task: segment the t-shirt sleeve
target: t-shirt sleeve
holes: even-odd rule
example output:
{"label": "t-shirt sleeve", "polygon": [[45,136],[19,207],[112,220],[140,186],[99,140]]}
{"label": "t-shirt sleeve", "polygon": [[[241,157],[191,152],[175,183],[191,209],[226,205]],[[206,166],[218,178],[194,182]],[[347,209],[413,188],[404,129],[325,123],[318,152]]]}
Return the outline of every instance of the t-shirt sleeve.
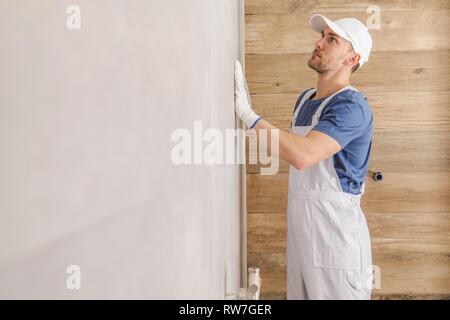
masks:
{"label": "t-shirt sleeve", "polygon": [[362,135],[362,134],[366,128],[366,121],[363,109],[359,103],[346,99],[345,99],[326,106],[323,111],[321,116],[317,124],[313,129],[324,133],[335,139],[341,146],[343,148],[354,139]]}

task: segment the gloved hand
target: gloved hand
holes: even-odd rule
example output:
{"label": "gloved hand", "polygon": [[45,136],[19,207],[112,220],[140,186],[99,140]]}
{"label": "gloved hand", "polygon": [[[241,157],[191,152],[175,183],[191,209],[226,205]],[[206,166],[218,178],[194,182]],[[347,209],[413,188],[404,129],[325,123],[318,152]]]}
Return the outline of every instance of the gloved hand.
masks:
{"label": "gloved hand", "polygon": [[236,61],[235,66],[235,109],[237,114],[247,127],[251,128],[255,125],[257,121],[261,119],[252,109],[243,73],[242,67],[239,61]]}

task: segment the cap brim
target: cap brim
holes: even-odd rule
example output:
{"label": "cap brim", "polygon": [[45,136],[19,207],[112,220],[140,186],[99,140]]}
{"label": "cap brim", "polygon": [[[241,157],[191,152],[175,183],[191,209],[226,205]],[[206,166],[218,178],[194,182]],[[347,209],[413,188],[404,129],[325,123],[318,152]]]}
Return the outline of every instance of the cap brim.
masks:
{"label": "cap brim", "polygon": [[315,31],[319,33],[321,33],[325,27],[328,27],[333,31],[339,36],[346,40],[351,42],[351,40],[349,36],[337,25],[334,22],[327,18],[319,14],[315,14],[311,16],[310,21],[311,28]]}

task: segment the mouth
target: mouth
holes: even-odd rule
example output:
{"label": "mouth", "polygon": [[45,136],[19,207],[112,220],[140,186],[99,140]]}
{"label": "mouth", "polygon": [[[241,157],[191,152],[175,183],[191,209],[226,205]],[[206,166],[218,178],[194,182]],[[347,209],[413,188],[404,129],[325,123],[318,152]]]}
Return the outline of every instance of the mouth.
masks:
{"label": "mouth", "polygon": [[315,55],[319,57],[322,57],[320,55],[314,52],[313,51],[313,55]]}

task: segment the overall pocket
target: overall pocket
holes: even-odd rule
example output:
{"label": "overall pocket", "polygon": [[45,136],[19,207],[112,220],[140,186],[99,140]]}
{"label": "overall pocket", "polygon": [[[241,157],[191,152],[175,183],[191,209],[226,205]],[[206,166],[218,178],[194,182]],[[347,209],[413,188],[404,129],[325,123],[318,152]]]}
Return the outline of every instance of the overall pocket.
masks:
{"label": "overall pocket", "polygon": [[312,221],[311,241],[313,256],[313,265],[317,267],[352,270],[361,270],[361,250],[359,238],[359,234],[360,216],[358,207],[342,201],[332,201],[314,200],[310,201]]}

